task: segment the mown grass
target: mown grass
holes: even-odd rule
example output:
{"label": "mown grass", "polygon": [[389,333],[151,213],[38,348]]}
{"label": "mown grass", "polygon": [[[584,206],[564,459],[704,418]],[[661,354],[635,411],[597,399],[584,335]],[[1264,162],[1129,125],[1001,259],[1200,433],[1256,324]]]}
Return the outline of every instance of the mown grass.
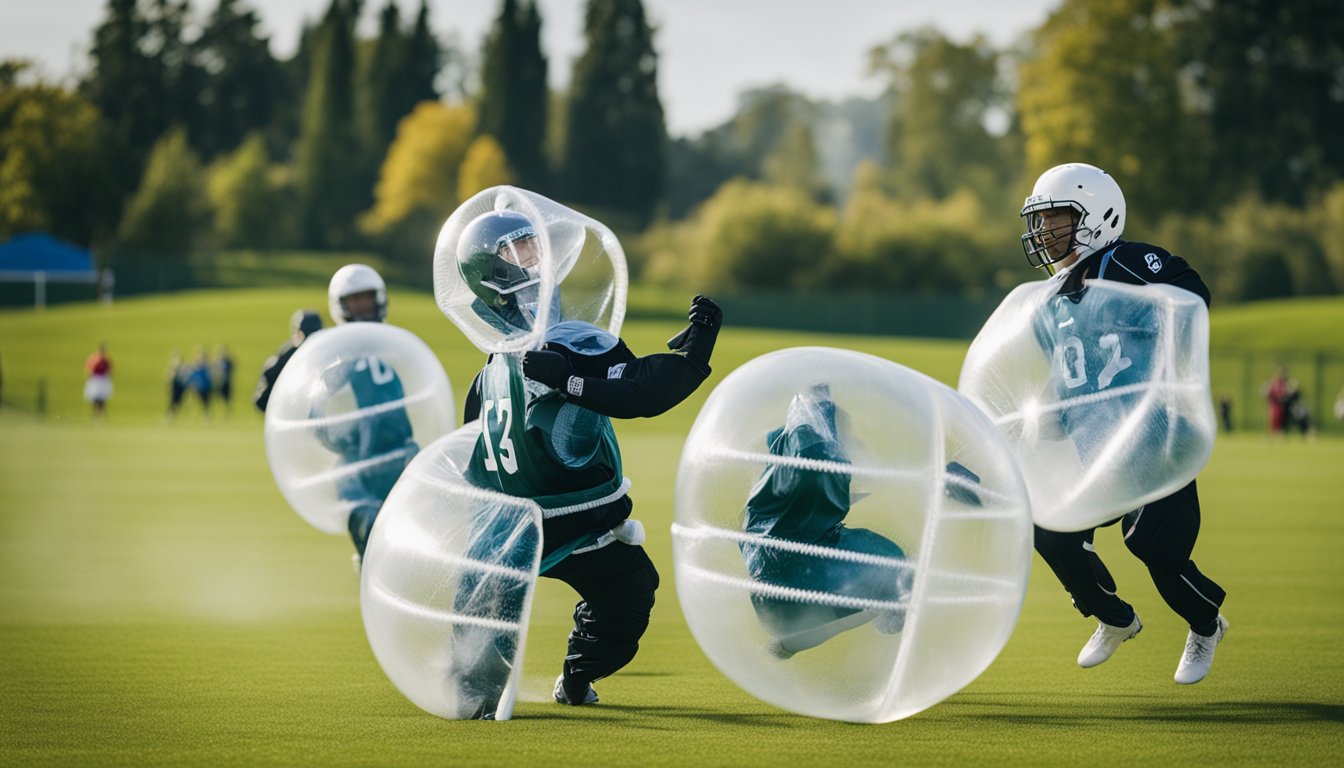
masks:
{"label": "mown grass", "polygon": [[[1044,564],[1036,559],[1019,627],[995,663],[963,691],[913,718],[882,726],[860,726],[798,717],[762,704],[734,686],[708,663],[687,630],[673,587],[669,529],[676,459],[703,396],[728,370],[771,349],[814,343],[850,347],[889,358],[955,382],[964,343],[725,330],[709,384],[694,399],[662,417],[618,424],[638,514],[650,531],[649,550],[664,577],[650,631],[634,664],[598,686],[604,701],[597,708],[569,709],[548,702],[575,596],[543,579],[529,637],[522,700],[510,724],[446,722],[417,710],[389,684],[367,648],[347,540],[315,531],[285,506],[266,467],[259,419],[240,401],[230,419],[188,411],[172,425],[163,422],[162,366],[171,346],[228,341],[239,360],[239,389],[248,389],[262,358],[277,344],[294,305],[322,306],[321,289],[208,292],[47,311],[0,313],[5,390],[47,365],[52,408],[46,420],[7,408],[0,417],[0,763],[23,765],[401,764],[822,765],[1064,765],[1130,759],[1153,764],[1314,765],[1335,762],[1344,714],[1344,657],[1333,650],[1344,627],[1344,604],[1340,600],[1344,440],[1274,441],[1248,434],[1221,438],[1200,482],[1205,522],[1195,560],[1227,589],[1231,631],[1208,681],[1182,688],[1170,681],[1186,633],[1112,529],[1099,533],[1098,546],[1144,619],[1146,631],[1103,667],[1080,671],[1072,661],[1093,625],[1076,614]],[[418,333],[437,351],[459,393],[482,360],[424,296],[394,296],[392,319]],[[104,337],[117,364],[117,390],[107,422],[92,425],[78,393],[83,357]],[[675,322],[631,322],[623,335],[638,352],[651,351],[678,329]],[[1325,331],[1299,326],[1307,339]]]}

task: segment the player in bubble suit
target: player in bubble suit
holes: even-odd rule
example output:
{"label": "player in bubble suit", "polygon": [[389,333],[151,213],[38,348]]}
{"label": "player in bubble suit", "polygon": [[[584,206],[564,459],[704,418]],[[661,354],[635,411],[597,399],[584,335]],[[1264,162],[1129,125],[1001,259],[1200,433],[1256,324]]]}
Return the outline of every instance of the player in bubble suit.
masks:
{"label": "player in bubble suit", "polygon": [[[363,556],[370,532],[383,503],[403,470],[419,450],[413,438],[413,428],[404,408],[397,407],[352,421],[341,421],[319,428],[316,435],[324,446],[341,457],[343,464],[361,464],[359,471],[341,476],[337,485],[338,496],[351,507],[348,520],[348,530],[356,550],[354,561],[357,567]],[[375,355],[346,361],[323,372],[322,379],[327,398],[313,405],[313,416],[320,416],[340,401],[343,406],[341,413],[405,399],[404,387],[396,371]],[[350,264],[339,269],[331,279],[328,292],[330,316],[337,325],[353,322],[383,322],[387,315],[387,293],[383,280],[373,268],[362,264]]]}
{"label": "player in bubble suit", "polygon": [[[1072,320],[1086,300],[1087,280],[1113,280],[1132,285],[1166,283],[1191,291],[1209,303],[1210,293],[1197,272],[1185,260],[1151,244],[1120,240],[1127,211],[1121,188],[1109,174],[1091,165],[1072,163],[1051,168],[1040,176],[1021,210],[1027,230],[1021,239],[1029,263],[1048,272],[1059,289],[1035,320],[1036,337],[1055,364],[1056,395],[1074,397],[1141,380],[1149,366],[1155,318],[1146,313],[1105,318],[1082,332],[1104,332],[1098,339],[1080,339]],[[1190,625],[1189,635],[1174,678],[1178,684],[1197,683],[1209,673],[1216,647],[1229,627],[1220,610],[1226,591],[1199,571],[1191,558],[1201,522],[1196,483],[1192,480],[1185,488],[1118,518],[1126,547],[1147,566],[1156,587],[1168,605]],[[1115,582],[1093,547],[1095,529],[1059,533],[1035,527],[1035,548],[1067,589],[1081,614],[1098,618],[1099,626],[1078,657],[1079,666],[1090,668],[1107,661],[1123,642],[1138,634],[1143,627],[1133,607],[1118,596]],[[1083,404],[1060,411],[1060,434],[1073,437],[1084,460],[1093,452],[1085,437],[1092,422],[1116,418],[1106,406]]]}
{"label": "player in bubble suit", "polygon": [[[641,545],[643,528],[629,519],[632,505],[611,418],[655,417],[692,394],[711,372],[709,363],[723,317],[713,300],[697,295],[691,303],[688,328],[669,342],[670,352],[637,357],[620,338],[589,323],[561,318],[557,299],[542,348],[520,354],[492,354],[466,395],[464,423],[480,418],[483,426],[465,476],[476,486],[535,501],[544,511],[541,575],[568,583],[580,596],[562,670],[553,692],[557,703],[580,705],[598,702],[591,683],[621,669],[634,657],[649,619],[660,577]],[[502,332],[531,331],[538,315],[539,245],[535,223],[519,212],[504,210],[481,214],[464,228],[456,256],[459,273],[476,296],[472,311]],[[497,550],[498,531],[480,530],[470,548],[474,554]],[[461,591],[464,601],[481,594],[500,596],[473,583]],[[497,696],[503,684],[487,682],[478,687]],[[487,695],[478,716],[489,717],[493,706]],[[512,658],[512,648],[499,647],[501,657]]]}
{"label": "player in bubble suit", "polygon": [[[905,553],[899,545],[870,530],[847,527],[844,522],[854,501],[850,474],[771,463],[759,478],[746,505],[744,531],[769,538],[904,561]],[[913,571],[891,563],[855,562],[744,542],[740,546],[750,576],[758,583],[872,600],[899,602],[909,593]],[[773,638],[770,651],[782,659],[817,645],[846,630],[875,620],[878,630],[889,635],[900,631],[905,621],[904,610],[885,613],[810,603],[754,593],[751,598],[757,617]],[[790,403],[784,425],[767,435],[770,455],[841,464],[850,463],[837,427],[837,408],[825,384],[798,393]]]}

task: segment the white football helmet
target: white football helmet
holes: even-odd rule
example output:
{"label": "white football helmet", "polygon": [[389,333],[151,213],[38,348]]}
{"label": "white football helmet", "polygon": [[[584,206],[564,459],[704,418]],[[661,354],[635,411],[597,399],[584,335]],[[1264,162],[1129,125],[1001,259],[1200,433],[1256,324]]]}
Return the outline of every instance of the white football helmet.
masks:
{"label": "white football helmet", "polygon": [[[1080,163],[1069,163],[1052,167],[1038,178],[1020,213],[1027,221],[1027,230],[1021,239],[1028,261],[1034,267],[1044,267],[1053,275],[1054,264],[1074,254],[1081,259],[1119,239],[1123,231],[1126,215],[1126,203],[1120,187],[1110,175],[1096,166]],[[1054,208],[1068,208],[1076,213],[1069,232],[1057,227],[1052,230],[1045,230],[1043,212]],[[1056,256],[1046,245],[1064,237],[1069,237],[1069,246]]]}
{"label": "white football helmet", "polygon": [[358,320],[346,306],[344,299],[351,295],[371,291],[375,293],[376,307],[376,317],[363,319],[383,322],[387,317],[387,296],[385,284],[379,273],[370,266],[355,263],[343,266],[333,275],[328,288],[329,312],[336,325]]}

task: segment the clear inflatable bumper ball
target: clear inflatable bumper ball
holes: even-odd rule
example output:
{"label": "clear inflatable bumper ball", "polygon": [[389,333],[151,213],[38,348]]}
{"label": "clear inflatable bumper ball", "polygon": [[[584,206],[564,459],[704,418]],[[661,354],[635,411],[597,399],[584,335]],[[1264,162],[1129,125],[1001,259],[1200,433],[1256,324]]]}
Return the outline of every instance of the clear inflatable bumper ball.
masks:
{"label": "clear inflatable bumper ball", "polygon": [[450,382],[436,356],[424,342],[407,330],[379,323],[351,323],[316,332],[298,348],[275,384],[265,416],[265,446],[273,475],[286,500],[311,526],[328,533],[344,533],[351,512],[362,505],[380,506],[405,467],[422,447],[454,430],[455,408]]}
{"label": "clear inflatable bumper ball", "polygon": [[728,375],[709,397],[686,442],[677,476],[674,558],[678,595],[691,631],[710,660],[744,690],[773,705],[804,715],[857,722],[890,722],[922,711],[961,689],[986,669],[1012,634],[1024,597],[1031,557],[1031,523],[1025,487],[1007,444],[986,417],[955,391],[909,368],[872,356],[830,348],[796,348],[759,357]]}
{"label": "clear inflatable bumper ball", "polygon": [[519,685],[528,621],[541,553],[541,510],[535,503],[475,487],[462,476],[480,429],[479,422],[472,422],[421,451],[388,498],[370,538],[361,577],[361,606],[366,633],[375,656],[394,686],[419,708],[443,718],[509,720]]}
{"label": "clear inflatable bumper ball", "polygon": [[968,350],[957,389],[986,412],[1010,443],[1028,486],[1036,524],[1055,531],[1076,531],[1095,527],[1172,493],[1189,483],[1209,459],[1216,430],[1209,379],[1207,307],[1196,294],[1168,285],[1131,286],[1107,281],[1090,281],[1080,295],[1058,296],[1058,281],[1025,284],[1014,290],[991,316]]}

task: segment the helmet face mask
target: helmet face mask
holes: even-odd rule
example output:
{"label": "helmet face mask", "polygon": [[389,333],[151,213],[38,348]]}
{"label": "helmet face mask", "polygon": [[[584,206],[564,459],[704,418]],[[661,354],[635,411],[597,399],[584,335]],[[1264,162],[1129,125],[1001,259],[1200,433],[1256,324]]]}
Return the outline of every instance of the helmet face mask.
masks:
{"label": "helmet face mask", "polygon": [[1049,169],[1038,178],[1020,213],[1026,221],[1026,233],[1020,238],[1028,261],[1035,268],[1045,267],[1052,275],[1058,263],[1067,267],[1118,240],[1123,231],[1126,218],[1126,203],[1120,187],[1109,174],[1097,167],[1081,163],[1069,163]]}
{"label": "helmet face mask", "polygon": [[1054,264],[1064,259],[1077,248],[1080,240],[1089,238],[1087,233],[1080,238],[1078,229],[1081,216],[1072,206],[1033,211],[1025,215],[1027,231],[1021,238],[1025,254],[1030,264],[1035,268],[1045,267],[1053,274]]}

